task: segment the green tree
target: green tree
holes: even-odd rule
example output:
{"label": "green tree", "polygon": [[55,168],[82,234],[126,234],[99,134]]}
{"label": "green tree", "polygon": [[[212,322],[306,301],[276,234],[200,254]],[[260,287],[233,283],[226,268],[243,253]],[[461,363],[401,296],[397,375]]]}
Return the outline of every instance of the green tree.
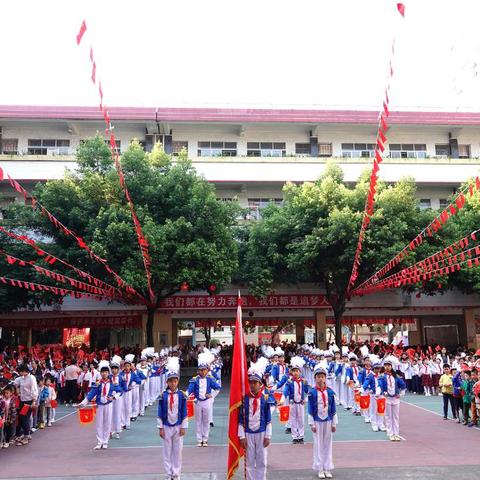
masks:
{"label": "green tree", "polygon": [[[263,213],[263,219],[251,227],[244,257],[243,274],[255,296],[263,296],[278,283],[290,284],[304,282],[313,282],[323,288],[334,312],[336,342],[341,343],[341,323],[348,299],[346,291],[352,267],[368,186],[368,172],[362,175],[355,187],[345,184],[341,168],[331,163],[317,182],[299,185],[287,184],[284,188],[285,201],[282,207],[271,205]],[[376,209],[366,234],[359,273],[359,283],[367,278],[405,246],[433,217],[433,212],[420,210],[415,195],[416,188],[413,179],[404,179],[390,187],[381,182],[377,186]],[[425,246],[419,253],[424,254],[430,247]],[[408,261],[414,261],[415,253]]]}
{"label": "green tree", "polygon": [[[152,332],[154,315],[162,300],[178,291],[183,282],[187,282],[192,290],[206,289],[213,284],[219,291],[229,281],[237,266],[237,245],[233,233],[238,207],[235,203],[227,203],[217,200],[214,187],[197,174],[184,152],[179,157],[169,158],[158,144],[151,153],[146,153],[138,142],[134,141],[121,156],[121,164],[129,191],[145,236],[148,242],[151,259],[152,286],[155,298],[146,305],[148,315],[147,328],[147,343],[153,344]],[[42,204],[64,224],[74,231],[129,284],[148,299],[147,279],[130,213],[107,147],[100,136],[83,142],[77,151],[78,171],[67,174],[64,179],[37,185],[35,194]],[[92,262],[85,251],[78,248],[75,241],[59,232],[48,220],[27,208],[16,209],[10,213],[11,219],[53,239],[58,256],[111,284],[115,281],[106,272],[102,265]]]}

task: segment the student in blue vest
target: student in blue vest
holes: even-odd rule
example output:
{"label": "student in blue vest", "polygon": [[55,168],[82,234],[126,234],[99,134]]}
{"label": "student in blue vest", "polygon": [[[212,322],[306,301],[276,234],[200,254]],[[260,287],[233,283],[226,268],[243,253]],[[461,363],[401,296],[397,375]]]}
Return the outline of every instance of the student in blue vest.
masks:
{"label": "student in blue vest", "polygon": [[102,360],[99,365],[100,373],[101,377],[100,381],[93,385],[82,402],[77,406],[81,407],[86,405],[91,401],[95,400],[97,406],[97,410],[95,418],[96,428],[97,444],[93,450],[107,449],[110,436],[113,406],[112,402],[117,400],[122,393],[122,388],[118,385],[114,385],[110,378],[110,370],[108,361]]}
{"label": "student in blue vest", "polygon": [[182,462],[183,440],[185,434],[188,427],[187,406],[187,397],[185,393],[178,388],[179,384],[179,362],[177,357],[169,357],[166,370],[167,387],[161,394],[158,405],[157,426],[159,429],[159,436],[164,440],[163,447],[163,456],[165,472],[170,480],[176,480],[180,478]]}
{"label": "student in blue vest", "polygon": [[137,384],[141,383],[141,381],[132,369],[132,365],[135,357],[132,353],[125,356],[123,367],[124,368],[120,375],[120,377],[125,389],[123,396],[122,425],[123,429],[130,429],[132,414],[132,405],[133,399],[132,390]]}
{"label": "student in blue vest", "polygon": [[239,410],[239,419],[238,434],[241,444],[245,451],[246,472],[247,480],[262,480],[266,477],[267,463],[267,447],[269,446],[272,433],[271,416],[271,406],[269,396],[264,390],[262,380],[264,374],[265,368],[260,361],[252,365],[248,373],[248,377],[250,388],[250,393],[244,397],[242,406]]}
{"label": "student in blue vest", "polygon": [[275,351],[278,355],[278,363],[274,364],[271,370],[271,375],[275,382],[279,382],[284,375],[288,375],[289,369],[285,362],[285,356],[284,351],[279,348]]}
{"label": "student in blue vest", "polygon": [[[122,421],[123,399],[117,399],[117,401],[113,402],[112,412],[112,416],[111,437],[115,439],[119,439],[122,431]],[[113,385],[119,387],[122,394],[126,391],[126,387],[125,383],[121,378],[119,373],[122,360],[118,355],[114,355],[111,360],[110,364],[112,375],[111,373],[110,379]]]}
{"label": "student in blue vest", "polygon": [[349,357],[350,365],[346,371],[347,393],[347,403],[346,410],[352,409],[352,413],[359,416],[361,415],[360,411],[360,407],[355,401],[354,393],[354,389],[360,386],[359,380],[360,376],[360,369],[357,364],[358,358],[354,353],[350,353]]}
{"label": "student in blue vest", "polygon": [[213,377],[208,374],[211,362],[214,360],[214,356],[209,351],[198,354],[198,375],[192,378],[189,383],[187,394],[194,397],[196,404],[196,411],[195,413],[196,425],[197,447],[207,447],[210,427],[210,405],[213,396],[212,394],[213,390],[220,390],[220,387]]}
{"label": "student in blue vest", "polygon": [[301,377],[301,372],[306,361],[302,358],[297,356],[292,358],[290,364],[290,372],[291,376],[285,384],[283,391],[283,397],[290,406],[290,417],[289,421],[291,430],[293,444],[304,444],[304,423],[305,411],[304,407],[306,400],[306,395],[308,392],[308,386],[305,379]]}
{"label": "student in blue vest", "polygon": [[[371,357],[370,354],[366,354],[363,358],[363,367],[359,370],[358,381],[360,386],[363,386],[365,380],[369,377],[371,373],[373,373]],[[369,408],[361,412],[364,419],[365,423],[371,423],[370,414]]]}
{"label": "student in blue vest", "polygon": [[400,397],[404,395],[407,387],[403,379],[395,372],[398,362],[397,358],[393,356],[389,356],[384,359],[383,363],[385,370],[384,374],[378,381],[378,385],[382,394],[386,397],[385,419],[387,435],[391,441],[400,441],[401,439],[399,433],[400,423]]}
{"label": "student in blue vest", "polygon": [[332,435],[336,430],[338,420],[336,411],[335,392],[326,385],[327,371],[321,367],[317,367],[314,372],[315,386],[309,390],[308,397],[308,419],[313,435],[313,467],[314,471],[318,472],[318,478],[332,478],[333,476],[331,472],[334,467],[332,459],[332,451],[333,439]]}
{"label": "student in blue vest", "polygon": [[370,400],[369,413],[371,426],[374,432],[382,431],[386,431],[384,424],[384,416],[378,415],[377,408],[377,398],[382,396],[381,389],[379,385],[379,381],[381,377],[380,373],[382,365],[379,360],[378,357],[371,355],[373,365],[372,367],[373,371],[365,380],[362,386],[362,391],[370,394]]}

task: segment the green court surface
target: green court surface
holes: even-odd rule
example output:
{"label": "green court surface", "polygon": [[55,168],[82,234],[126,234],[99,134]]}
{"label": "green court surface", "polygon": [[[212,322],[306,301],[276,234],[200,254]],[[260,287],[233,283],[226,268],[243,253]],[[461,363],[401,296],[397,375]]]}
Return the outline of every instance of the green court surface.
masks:
{"label": "green court surface", "polygon": [[[162,443],[156,427],[157,403],[147,409],[144,417],[139,417],[128,431],[124,430],[119,440],[112,440],[109,448],[133,448],[140,447],[151,448],[160,447]],[[384,432],[373,432],[360,416],[355,416],[350,412],[338,406],[339,428],[334,437],[334,441],[338,442],[373,441],[388,441]],[[214,427],[210,429],[209,445],[228,445],[228,413],[229,391],[227,382],[223,380],[223,388],[215,400],[214,407]],[[279,422],[278,412],[274,412],[272,420],[273,430],[272,443],[280,444],[293,442],[291,435],[285,433],[285,425]],[[189,426],[183,443],[187,446],[196,446],[195,425],[195,417],[189,421]],[[305,442],[312,442],[312,434],[308,426],[307,415],[305,413]],[[180,388],[186,388],[187,377],[183,377]]]}

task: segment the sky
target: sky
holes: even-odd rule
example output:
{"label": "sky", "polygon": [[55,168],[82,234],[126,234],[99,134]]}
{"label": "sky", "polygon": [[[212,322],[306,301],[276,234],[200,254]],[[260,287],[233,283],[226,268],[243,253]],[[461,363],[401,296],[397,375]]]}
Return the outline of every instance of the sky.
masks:
{"label": "sky", "polygon": [[[120,0],[2,0],[0,88],[0,105],[98,105],[97,91],[90,81],[89,50],[92,46],[107,106],[195,106],[313,108],[343,108],[378,109],[383,98],[392,38],[397,38],[390,98],[392,109],[480,111],[480,0],[406,0],[406,17],[402,20],[392,0]],[[87,31],[80,47],[76,46],[75,37],[84,18],[87,24]]]}

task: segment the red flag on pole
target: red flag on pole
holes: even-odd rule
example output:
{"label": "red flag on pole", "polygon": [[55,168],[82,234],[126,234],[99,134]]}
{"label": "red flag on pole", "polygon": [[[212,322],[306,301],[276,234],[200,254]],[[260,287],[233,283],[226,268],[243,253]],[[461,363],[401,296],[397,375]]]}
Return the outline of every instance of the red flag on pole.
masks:
{"label": "red flag on pole", "polygon": [[87,28],[85,20],[83,20],[79,31],[76,37],[77,46],[78,45],[79,45]]}
{"label": "red flag on pole", "polygon": [[238,304],[235,328],[234,347],[232,362],[231,380],[229,406],[228,447],[228,455],[227,480],[231,479],[238,467],[241,457],[245,454],[240,445],[240,440],[238,436],[239,412],[244,398],[249,389],[247,372],[246,353],[242,323],[242,300],[239,292],[238,299]]}

